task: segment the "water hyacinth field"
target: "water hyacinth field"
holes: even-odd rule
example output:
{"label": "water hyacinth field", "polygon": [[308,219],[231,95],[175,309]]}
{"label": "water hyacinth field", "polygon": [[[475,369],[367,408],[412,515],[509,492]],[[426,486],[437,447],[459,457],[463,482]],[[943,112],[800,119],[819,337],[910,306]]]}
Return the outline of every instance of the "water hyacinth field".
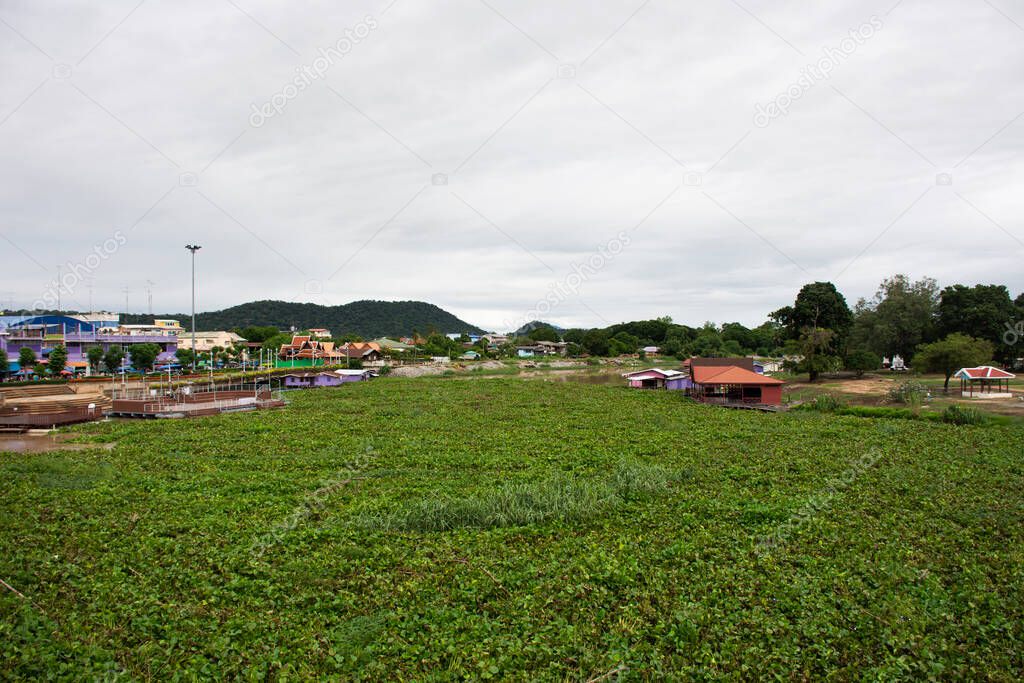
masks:
{"label": "water hyacinth field", "polygon": [[773,415],[696,406],[674,393],[511,378],[469,380],[384,378],[370,383],[291,394],[291,405],[281,410],[192,420],[104,423],[78,429],[89,450],[0,455],[0,679],[37,679],[455,680],[848,679],[1019,680],[1024,674],[1024,432],[1013,424],[961,425],[804,412]]}

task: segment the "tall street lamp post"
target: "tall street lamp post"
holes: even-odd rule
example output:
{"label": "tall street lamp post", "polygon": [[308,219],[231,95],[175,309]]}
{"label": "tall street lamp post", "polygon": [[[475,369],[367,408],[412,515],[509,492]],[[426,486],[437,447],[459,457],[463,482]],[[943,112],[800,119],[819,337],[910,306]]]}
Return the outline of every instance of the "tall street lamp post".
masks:
{"label": "tall street lamp post", "polygon": [[186,249],[190,251],[192,256],[192,337],[191,341],[192,361],[192,372],[195,373],[196,369],[196,299],[195,276],[195,253],[203,247],[196,245],[186,245]]}

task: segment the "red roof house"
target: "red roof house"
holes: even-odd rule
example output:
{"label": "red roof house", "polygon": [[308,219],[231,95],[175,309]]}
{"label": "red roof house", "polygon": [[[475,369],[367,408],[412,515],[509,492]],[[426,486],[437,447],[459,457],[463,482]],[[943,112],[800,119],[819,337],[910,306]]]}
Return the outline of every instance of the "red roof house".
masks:
{"label": "red roof house", "polygon": [[283,360],[308,360],[313,362],[322,361],[326,364],[339,364],[345,355],[337,350],[333,342],[323,342],[315,340],[308,336],[294,336],[290,344],[282,345],[279,352],[279,357]]}
{"label": "red roof house", "polygon": [[778,406],[782,404],[782,388],[785,383],[780,380],[762,375],[747,369],[735,366],[710,366],[692,365],[693,397],[698,400],[713,403],[739,403]]}
{"label": "red roof house", "polygon": [[623,374],[623,376],[632,388],[682,390],[693,388],[686,374],[675,370],[664,370],[657,368],[653,369]]}

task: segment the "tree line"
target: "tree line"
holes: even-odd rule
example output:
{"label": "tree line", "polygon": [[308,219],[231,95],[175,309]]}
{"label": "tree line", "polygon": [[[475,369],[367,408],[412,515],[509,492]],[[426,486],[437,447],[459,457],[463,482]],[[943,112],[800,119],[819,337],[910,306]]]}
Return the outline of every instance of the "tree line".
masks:
{"label": "tree line", "polygon": [[[659,346],[661,354],[683,359],[693,356],[793,356],[792,370],[807,373],[813,382],[821,373],[845,369],[860,372],[879,369],[883,357],[901,356],[909,365],[946,374],[947,381],[958,368],[988,362],[1014,366],[1023,350],[1024,293],[1014,299],[1004,285],[951,285],[940,289],[934,278],[915,280],[900,274],[884,279],[871,299],[859,299],[852,309],[832,282],[816,282],[803,285],[793,304],[771,312],[764,324],[750,329],[736,322],[719,325],[709,322],[698,328],[677,324],[669,318],[620,324],[598,329],[569,329],[560,336],[571,345],[570,350],[597,356],[617,356],[649,346]],[[552,335],[552,328],[533,329],[528,335]]]}

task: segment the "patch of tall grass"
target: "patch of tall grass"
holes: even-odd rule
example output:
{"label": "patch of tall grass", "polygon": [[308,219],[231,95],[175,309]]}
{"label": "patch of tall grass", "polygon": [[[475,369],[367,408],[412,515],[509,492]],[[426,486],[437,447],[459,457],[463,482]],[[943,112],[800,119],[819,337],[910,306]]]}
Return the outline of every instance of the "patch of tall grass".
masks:
{"label": "patch of tall grass", "polygon": [[988,420],[987,416],[976,408],[968,406],[962,406],[958,404],[954,404],[949,406],[943,411],[942,416],[943,421],[947,423],[961,425],[978,425],[985,424]]}
{"label": "patch of tall grass", "polygon": [[943,412],[923,412],[914,407],[870,406],[849,406],[837,401],[828,400],[832,397],[819,396],[817,400],[813,400],[792,409],[796,411],[806,411],[821,412],[836,415],[883,419],[917,420],[959,425],[997,425],[1020,424],[1019,418],[987,414],[973,407],[956,404],[949,405]]}
{"label": "patch of tall grass", "polygon": [[846,407],[846,403],[841,400],[833,394],[821,394],[806,402],[796,408],[800,410],[806,410],[827,413],[835,413],[840,409]]}
{"label": "patch of tall grass", "polygon": [[444,497],[413,502],[393,511],[362,511],[352,522],[358,528],[379,531],[446,531],[463,528],[487,529],[535,525],[554,521],[573,522],[597,517],[628,501],[639,500],[668,491],[673,484],[685,478],[684,474],[671,472],[661,467],[632,462],[619,463],[608,479],[589,479],[561,476],[531,482],[504,484],[488,492],[469,497]]}

